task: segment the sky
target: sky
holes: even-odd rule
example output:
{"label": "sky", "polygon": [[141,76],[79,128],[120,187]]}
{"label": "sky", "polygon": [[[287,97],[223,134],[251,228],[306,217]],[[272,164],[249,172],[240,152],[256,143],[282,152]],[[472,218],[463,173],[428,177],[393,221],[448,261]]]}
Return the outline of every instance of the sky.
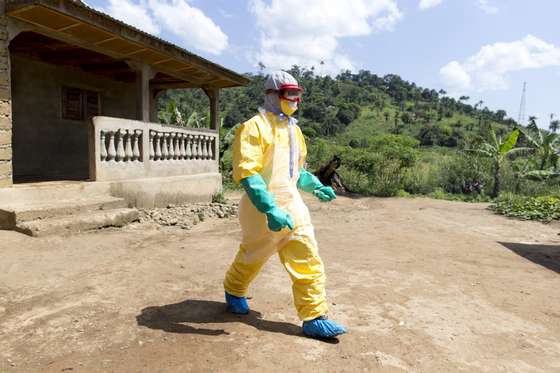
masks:
{"label": "sky", "polygon": [[258,72],[260,62],[266,67],[264,73],[297,65],[316,68],[316,73],[334,75],[346,69],[356,72],[363,69],[379,75],[396,74],[423,87],[445,90],[452,97],[469,96],[472,105],[481,100],[492,110],[503,109],[514,119],[518,119],[523,83],[527,83],[525,120],[531,115],[538,117],[539,126],[547,128],[551,114],[560,119],[560,28],[558,24],[560,1],[556,0],[241,0],[84,0],[87,4],[110,15],[238,72]]}

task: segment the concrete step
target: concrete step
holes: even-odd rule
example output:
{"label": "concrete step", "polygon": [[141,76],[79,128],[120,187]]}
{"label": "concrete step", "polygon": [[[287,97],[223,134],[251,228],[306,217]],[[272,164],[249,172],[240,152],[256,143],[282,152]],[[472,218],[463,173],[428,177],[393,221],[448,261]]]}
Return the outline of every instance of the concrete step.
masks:
{"label": "concrete step", "polygon": [[60,235],[83,232],[93,230],[109,227],[121,227],[130,223],[138,220],[139,216],[138,210],[131,208],[120,208],[105,211],[87,212],[73,215],[21,222],[15,226],[14,230],[31,236],[38,237],[50,235]]}
{"label": "concrete step", "polygon": [[17,224],[28,221],[73,215],[100,210],[108,210],[127,207],[127,203],[124,199],[110,196],[94,195],[92,196],[67,199],[47,199],[40,201],[30,201],[20,200],[16,202],[0,204],[0,228],[7,229],[13,229]]}
{"label": "concrete step", "polygon": [[40,202],[47,200],[53,200],[82,198],[95,195],[99,196],[106,195],[111,195],[110,191],[111,187],[110,183],[85,182],[67,181],[55,181],[53,182],[45,182],[35,183],[17,184],[9,188],[0,188],[0,209],[3,205],[12,203],[14,201],[24,201],[29,203]]}

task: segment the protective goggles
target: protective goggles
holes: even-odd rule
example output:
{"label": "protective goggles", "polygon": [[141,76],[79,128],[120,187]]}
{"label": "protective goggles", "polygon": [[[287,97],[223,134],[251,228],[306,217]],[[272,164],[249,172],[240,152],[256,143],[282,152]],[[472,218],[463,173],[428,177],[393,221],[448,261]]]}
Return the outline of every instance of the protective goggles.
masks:
{"label": "protective goggles", "polygon": [[301,102],[302,91],[301,90],[289,89],[285,89],[280,91],[280,96],[281,98],[291,102]]}
{"label": "protective goggles", "polygon": [[303,90],[299,85],[295,84],[282,84],[280,87],[280,97],[288,101],[293,102],[301,102],[301,98],[303,91]]}

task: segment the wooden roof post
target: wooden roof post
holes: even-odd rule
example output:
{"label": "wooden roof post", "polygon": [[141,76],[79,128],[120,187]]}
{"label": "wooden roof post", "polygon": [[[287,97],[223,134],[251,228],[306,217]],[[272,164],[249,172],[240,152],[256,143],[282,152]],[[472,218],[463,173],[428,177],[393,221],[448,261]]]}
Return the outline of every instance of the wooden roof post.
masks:
{"label": "wooden roof post", "polygon": [[215,155],[215,159],[219,161],[219,153],[220,149],[219,142],[220,121],[219,112],[219,89],[206,87],[207,88],[203,88],[210,101],[210,128],[216,131],[217,136],[216,141],[214,153]]}
{"label": "wooden roof post", "polygon": [[205,91],[208,96],[210,100],[210,128],[219,131],[220,124],[219,117],[219,89],[213,88],[205,89]]}
{"label": "wooden roof post", "polygon": [[148,65],[143,63],[139,63],[131,61],[127,61],[127,64],[136,71],[136,78],[137,112],[136,119],[140,121],[150,122],[151,102],[151,97],[150,80],[155,76],[156,72]]}

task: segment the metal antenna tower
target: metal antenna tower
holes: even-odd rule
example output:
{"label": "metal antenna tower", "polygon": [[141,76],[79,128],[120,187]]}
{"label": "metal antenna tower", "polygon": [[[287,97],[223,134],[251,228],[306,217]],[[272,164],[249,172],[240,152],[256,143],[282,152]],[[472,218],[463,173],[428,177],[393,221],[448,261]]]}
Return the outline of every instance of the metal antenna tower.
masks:
{"label": "metal antenna tower", "polygon": [[526,102],[526,82],[523,82],[523,87],[521,99],[519,112],[518,121],[517,121],[519,125],[524,125],[525,120]]}

